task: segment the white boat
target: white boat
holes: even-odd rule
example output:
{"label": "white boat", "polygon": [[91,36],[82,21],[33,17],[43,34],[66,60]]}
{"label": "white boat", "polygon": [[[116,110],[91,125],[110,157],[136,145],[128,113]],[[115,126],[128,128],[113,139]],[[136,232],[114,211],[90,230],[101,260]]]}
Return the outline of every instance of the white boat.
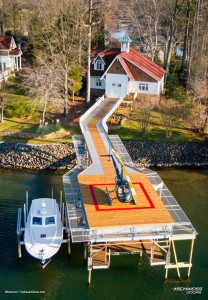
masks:
{"label": "white boat", "polygon": [[30,255],[37,259],[43,268],[49,263],[51,259],[58,251],[62,243],[63,235],[63,228],[61,218],[61,216],[58,205],[55,199],[49,198],[40,198],[32,200],[31,205],[26,224],[25,231],[24,240],[26,249]]}

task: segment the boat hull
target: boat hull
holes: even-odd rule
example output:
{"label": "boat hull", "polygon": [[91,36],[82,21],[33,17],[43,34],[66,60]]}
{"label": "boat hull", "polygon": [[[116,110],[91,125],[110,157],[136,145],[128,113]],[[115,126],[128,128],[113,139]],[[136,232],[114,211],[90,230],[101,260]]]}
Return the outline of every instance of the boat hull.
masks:
{"label": "boat hull", "polygon": [[47,258],[49,259],[39,260],[38,261],[38,262],[41,266],[43,269],[49,264],[52,258]]}
{"label": "boat hull", "polygon": [[58,252],[61,246],[63,237],[63,229],[62,224],[61,217],[58,206],[55,199],[47,198],[40,198],[38,199],[34,199],[32,202],[26,224],[24,240],[26,249],[29,254],[38,260],[38,261],[43,268],[50,262],[52,257]]}

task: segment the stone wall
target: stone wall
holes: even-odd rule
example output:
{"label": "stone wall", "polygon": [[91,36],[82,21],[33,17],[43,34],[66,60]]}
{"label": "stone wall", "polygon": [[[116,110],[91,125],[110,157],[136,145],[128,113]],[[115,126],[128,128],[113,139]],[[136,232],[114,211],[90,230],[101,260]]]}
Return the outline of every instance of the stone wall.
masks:
{"label": "stone wall", "polygon": [[191,167],[208,166],[208,146],[206,143],[198,142],[177,142],[173,143],[169,142],[149,142],[127,141],[129,142],[124,142],[124,144],[131,157],[134,162],[142,165],[146,167],[152,166],[161,167],[178,167],[182,166],[187,167]]}
{"label": "stone wall", "polygon": [[71,143],[64,143],[41,145],[29,145],[13,143],[4,142],[0,144],[0,167],[4,168],[31,169],[39,170],[48,169],[71,169],[76,163],[76,157],[73,144]]}
{"label": "stone wall", "polygon": [[[128,141],[123,143],[135,163],[148,167],[208,167],[208,146],[204,143],[191,143],[149,142]],[[14,143],[2,142],[0,145],[0,167],[3,168],[32,169],[37,170],[52,169],[59,169],[68,170],[75,166],[76,162],[76,156],[73,144],[71,143],[62,143],[42,145],[29,145]]]}

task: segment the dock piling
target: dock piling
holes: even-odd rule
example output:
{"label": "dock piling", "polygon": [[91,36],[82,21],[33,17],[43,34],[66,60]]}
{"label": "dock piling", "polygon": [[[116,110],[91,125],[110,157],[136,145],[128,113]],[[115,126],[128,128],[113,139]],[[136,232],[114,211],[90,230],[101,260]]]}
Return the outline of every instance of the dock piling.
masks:
{"label": "dock piling", "polygon": [[21,250],[21,208],[18,209],[17,225],[17,234],[18,250],[18,256],[20,259],[22,255]]}
{"label": "dock piling", "polygon": [[26,227],[26,219],[27,221],[26,214],[26,204],[24,202],[24,227]]}
{"label": "dock piling", "polygon": [[61,218],[62,216],[62,210],[61,212],[62,208],[62,191],[60,191],[60,206]]}
{"label": "dock piling", "polygon": [[27,222],[28,212],[28,191],[26,191],[26,220]]}
{"label": "dock piling", "polygon": [[89,270],[88,275],[88,287],[90,287],[91,283],[91,270]]}
{"label": "dock piling", "polygon": [[64,226],[65,212],[65,206],[63,202],[61,210],[61,214],[62,226]]}
{"label": "dock piling", "polygon": [[88,250],[87,252],[88,246],[88,244],[86,243],[84,243],[84,260],[85,262],[87,258],[87,254]]}
{"label": "dock piling", "polygon": [[70,238],[70,233],[67,234],[67,239],[68,251],[68,255],[72,254],[71,253],[71,249]]}

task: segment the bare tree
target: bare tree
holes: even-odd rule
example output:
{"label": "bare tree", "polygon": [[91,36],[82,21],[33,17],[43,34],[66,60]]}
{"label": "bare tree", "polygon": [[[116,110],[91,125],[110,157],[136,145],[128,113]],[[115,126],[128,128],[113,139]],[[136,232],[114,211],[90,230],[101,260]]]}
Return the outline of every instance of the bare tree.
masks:
{"label": "bare tree", "polygon": [[60,81],[61,76],[63,76],[61,68],[59,70],[55,69],[53,65],[44,63],[44,65],[37,67],[32,70],[28,70],[26,77],[27,78],[25,81],[28,85],[29,90],[29,94],[40,101],[42,104],[42,118],[41,122],[44,126],[45,122],[45,117],[47,109],[49,102],[57,101],[58,100],[56,99],[60,97],[61,79]]}
{"label": "bare tree", "polygon": [[183,109],[181,105],[176,101],[173,99],[168,99],[162,98],[158,106],[161,113],[161,117],[164,128],[165,126],[166,132],[166,138],[168,138],[168,139],[172,137],[172,133],[173,129],[178,123],[183,113]]}
{"label": "bare tree", "polygon": [[203,133],[208,134],[208,79],[200,76],[194,76],[196,77],[192,77],[189,83],[189,90],[194,98],[196,103],[196,106],[191,117],[191,123],[194,129],[197,129],[198,131],[202,131]]}
{"label": "bare tree", "polygon": [[46,0],[43,4],[42,1],[36,9],[36,14],[33,20],[32,19],[31,33],[34,44],[39,51],[39,56],[48,61],[55,66],[54,71],[58,68],[62,68],[64,76],[62,78],[63,84],[62,92],[64,101],[64,114],[66,118],[68,115],[68,96],[70,88],[70,81],[69,74],[72,63],[73,64],[78,60],[77,53],[79,49],[80,25],[80,15],[82,15],[83,5],[83,0],[73,0],[69,1],[65,0],[60,0],[58,3],[56,0],[50,1]]}
{"label": "bare tree", "polygon": [[158,101],[158,97],[156,96],[157,97],[150,95],[142,95],[142,94],[138,96],[136,101],[134,103],[134,109],[139,113],[136,118],[139,120],[141,128],[141,132],[142,136],[144,136],[146,135],[149,124],[150,124],[151,114],[152,109],[154,108]]}

